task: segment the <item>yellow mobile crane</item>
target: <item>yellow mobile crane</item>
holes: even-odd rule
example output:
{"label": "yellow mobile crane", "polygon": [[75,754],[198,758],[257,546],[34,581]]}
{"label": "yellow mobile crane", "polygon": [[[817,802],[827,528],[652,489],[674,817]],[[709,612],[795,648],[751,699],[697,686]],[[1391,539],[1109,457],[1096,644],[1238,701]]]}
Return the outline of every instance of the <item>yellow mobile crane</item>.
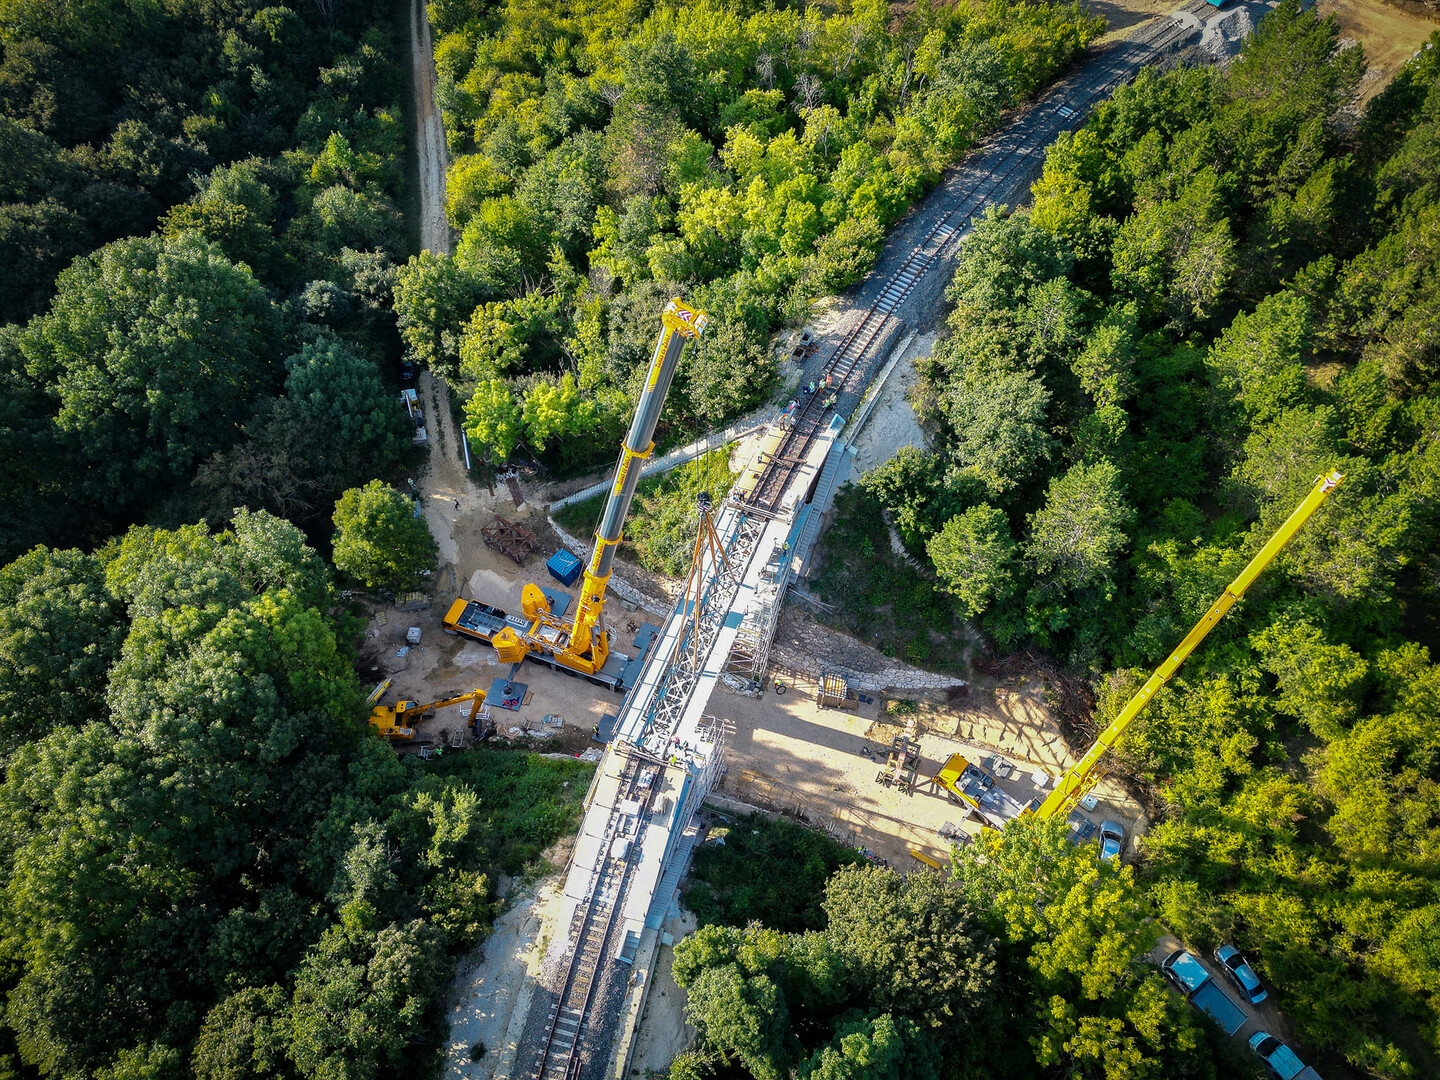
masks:
{"label": "yellow mobile crane", "polygon": [[1100,761],[1142,711],[1215,625],[1244,594],[1252,583],[1310,518],[1324,500],[1345,478],[1337,469],[1317,479],[1309,494],[1228,587],[1166,660],[1131,699],[1073,768],[1061,778],[1054,789],[1032,813],[1042,820],[1064,811],[1097,781],[1096,768]]}
{"label": "yellow mobile crane", "polygon": [[555,665],[592,677],[600,677],[609,654],[609,636],[602,619],[605,594],[615,553],[643,465],[654,449],[653,433],[685,344],[703,334],[709,318],[702,312],[691,309],[677,298],[670,301],[662,313],[660,330],[640,400],[620,454],[609,495],[596,535],[592,555],[585,571],[577,611],[569,627],[550,612],[550,603],[539,586],[532,583],[523,588],[521,604],[526,619],[532,622],[527,630],[507,625],[489,638],[502,664],[518,664],[534,651],[546,654]]}
{"label": "yellow mobile crane", "polygon": [[414,738],[414,729],[402,722],[412,718],[418,720],[434,710],[467,701],[473,702],[467,721],[467,726],[472,726],[487,693],[486,689],[477,689],[467,693],[439,701],[423,704],[412,701],[401,701],[393,705],[376,705],[369,718],[369,723],[376,728],[379,735],[388,740],[406,740]]}

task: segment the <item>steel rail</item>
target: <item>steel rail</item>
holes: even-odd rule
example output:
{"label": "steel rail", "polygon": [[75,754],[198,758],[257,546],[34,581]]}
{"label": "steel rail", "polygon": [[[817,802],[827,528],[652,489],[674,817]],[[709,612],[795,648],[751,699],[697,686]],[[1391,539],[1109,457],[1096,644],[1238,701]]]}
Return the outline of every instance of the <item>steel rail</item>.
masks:
{"label": "steel rail", "polygon": [[[912,249],[902,266],[888,278],[860,319],[855,321],[832,355],[826,370],[839,392],[886,327],[891,317],[906,301],[954,236],[962,232],[995,194],[1005,188],[1022,168],[1031,168],[1035,139],[1014,148],[1000,163],[1004,172],[995,169],[977,179],[935,223]],[[1072,99],[1057,85],[1023,110],[1033,115],[1053,105],[1063,122],[1042,125],[1041,149],[1068,127],[1064,121],[1087,111],[1122,82],[1138,73],[1139,67],[1122,61],[1126,45],[1143,45],[1158,53],[1175,39],[1194,31],[1171,19],[1137,38],[1115,45],[1101,70],[1107,77],[1094,84],[1073,87],[1080,92]],[[761,476],[741,506],[772,516],[822,428],[823,409],[816,415],[821,389],[809,395],[780,444],[763,466]],[[1195,16],[1208,7],[1203,0],[1193,0],[1178,10]],[[928,249],[942,230],[947,230],[933,253]]]}
{"label": "steel rail", "polygon": [[[609,849],[615,837],[607,829],[600,864],[595,873],[589,897],[577,916],[580,926],[555,1005],[545,1032],[538,1062],[533,1073],[535,1080],[574,1080],[578,1076],[586,1026],[604,960],[622,905],[624,889],[643,828],[643,817],[654,791],[653,782],[647,791],[630,849],[622,860],[613,857]],[[640,786],[647,758],[641,755],[626,754],[627,762],[622,773],[623,798],[632,798]],[[603,914],[603,922],[596,924],[596,914],[613,885],[613,896]],[[569,1045],[556,1054],[556,1043],[560,1037],[570,1038]],[[574,1024],[574,1034],[559,1031],[562,1020]],[[571,1002],[577,991],[581,996],[578,1005]]]}

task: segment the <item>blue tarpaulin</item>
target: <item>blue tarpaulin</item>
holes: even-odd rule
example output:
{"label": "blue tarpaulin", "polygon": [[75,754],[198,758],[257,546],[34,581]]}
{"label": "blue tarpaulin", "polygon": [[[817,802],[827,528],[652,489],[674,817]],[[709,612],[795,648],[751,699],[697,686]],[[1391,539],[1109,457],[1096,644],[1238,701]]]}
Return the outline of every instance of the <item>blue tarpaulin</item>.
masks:
{"label": "blue tarpaulin", "polygon": [[576,580],[580,574],[581,564],[579,559],[567,550],[561,549],[554,554],[546,563],[547,569],[552,576],[563,584],[568,586]]}

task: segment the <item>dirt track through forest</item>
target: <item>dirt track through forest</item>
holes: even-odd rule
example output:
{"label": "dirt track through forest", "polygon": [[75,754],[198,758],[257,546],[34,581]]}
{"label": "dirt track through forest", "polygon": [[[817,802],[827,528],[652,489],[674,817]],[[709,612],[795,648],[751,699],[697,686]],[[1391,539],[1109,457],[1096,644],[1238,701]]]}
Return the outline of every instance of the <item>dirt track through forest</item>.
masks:
{"label": "dirt track through forest", "polygon": [[420,242],[422,250],[448,254],[450,250],[450,233],[445,211],[446,144],[440,112],[435,103],[436,78],[429,20],[423,0],[412,0],[410,37],[415,109],[420,211]]}

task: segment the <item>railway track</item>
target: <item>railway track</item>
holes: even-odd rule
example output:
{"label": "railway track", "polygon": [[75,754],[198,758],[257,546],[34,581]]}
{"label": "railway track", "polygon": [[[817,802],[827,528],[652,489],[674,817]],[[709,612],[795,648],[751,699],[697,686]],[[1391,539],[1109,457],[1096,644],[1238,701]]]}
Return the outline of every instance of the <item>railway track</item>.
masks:
{"label": "railway track", "polygon": [[[967,229],[997,194],[1005,191],[1033,167],[1033,154],[1042,153],[1060,132],[1074,127],[1073,119],[1086,116],[1092,107],[1137,73],[1145,61],[1194,31],[1177,20],[1167,19],[1147,28],[1139,35],[1113,47],[1092,74],[1100,76],[1077,85],[1056,85],[1026,110],[1033,117],[1043,117],[1033,135],[1011,149],[998,168],[990,170],[939,218],[840,341],[824,368],[823,388],[804,397],[773,454],[764,462],[761,476],[742,505],[745,510],[763,516],[772,516],[826,422],[822,399],[827,391],[849,390],[848,383],[877,340],[955,235]],[[1192,0],[1177,10],[1193,16],[1210,9],[1204,0]],[[1139,49],[1148,54],[1137,63],[1135,54]]]}
{"label": "railway track", "polygon": [[[576,908],[574,928],[578,922],[574,946],[560,982],[558,995],[545,1024],[537,1060],[529,1075],[535,1080],[578,1080],[584,1067],[585,1035],[624,898],[626,883],[636,859],[657,772],[655,765],[641,754],[631,751],[621,776],[621,799],[640,802],[640,812],[634,816],[612,813],[591,886],[589,901]],[[619,840],[629,840],[623,851],[616,845]]]}

